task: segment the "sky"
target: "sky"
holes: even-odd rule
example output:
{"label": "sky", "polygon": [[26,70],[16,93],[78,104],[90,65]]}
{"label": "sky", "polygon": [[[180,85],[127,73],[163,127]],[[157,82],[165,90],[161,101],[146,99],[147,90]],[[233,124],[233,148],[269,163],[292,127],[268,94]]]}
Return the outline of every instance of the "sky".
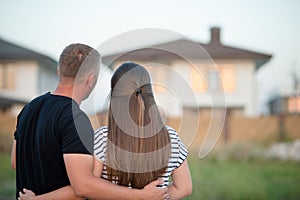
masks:
{"label": "sky", "polygon": [[[242,1],[234,0],[212,0],[208,1],[194,0],[177,1],[173,0],[157,0],[147,1],[135,0],[119,1],[113,0],[109,1],[93,0],[51,0],[46,1],[30,0],[0,0],[0,38],[12,42],[50,56],[56,60],[64,47],[70,43],[79,42],[85,43],[96,48],[112,38],[125,32],[145,28],[163,29],[172,31],[206,44],[210,39],[209,27],[216,26],[221,27],[221,40],[223,44],[269,54],[273,56],[271,60],[256,72],[257,90],[259,106],[259,113],[267,111],[265,105],[270,96],[291,90],[292,81],[291,74],[295,72],[300,75],[300,0],[246,0]],[[113,52],[119,50],[116,45],[101,54]],[[159,40],[156,38],[147,38],[148,42]],[[130,43],[120,45],[132,47]],[[137,37],[136,45],[140,42]]]}

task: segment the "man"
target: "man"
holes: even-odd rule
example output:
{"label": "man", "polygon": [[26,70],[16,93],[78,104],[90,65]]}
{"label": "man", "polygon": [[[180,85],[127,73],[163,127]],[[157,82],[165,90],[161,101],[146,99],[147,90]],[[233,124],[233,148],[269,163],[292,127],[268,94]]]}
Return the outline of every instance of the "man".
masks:
{"label": "man", "polygon": [[94,49],[86,45],[80,44],[71,44],[65,48],[60,56],[58,70],[59,82],[55,91],[40,96],[35,99],[25,106],[18,117],[16,130],[14,134],[15,138],[12,151],[12,166],[16,171],[16,182],[17,186],[16,195],[18,199],[19,193],[24,188],[34,191],[37,195],[47,193],[60,188],[64,191],[58,196],[51,196],[51,199],[66,199],[73,195],[72,199],[79,197],[93,199],[161,199],[167,198],[166,189],[160,189],[156,188],[160,181],[155,181],[151,183],[142,190],[128,189],[128,188],[115,185],[105,180],[93,176],[93,130],[90,122],[87,116],[79,107],[80,103],[89,96],[97,81],[99,71],[100,59],[100,54]]}

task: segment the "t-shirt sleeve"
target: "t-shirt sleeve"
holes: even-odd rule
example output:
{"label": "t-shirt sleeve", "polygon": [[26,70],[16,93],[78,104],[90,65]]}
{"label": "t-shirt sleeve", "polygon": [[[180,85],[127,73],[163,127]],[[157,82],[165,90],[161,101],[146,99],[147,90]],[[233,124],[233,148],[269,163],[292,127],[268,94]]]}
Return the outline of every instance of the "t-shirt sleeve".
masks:
{"label": "t-shirt sleeve", "polygon": [[185,146],[178,135],[177,134],[177,139],[179,147],[179,152],[178,159],[176,164],[176,168],[177,168],[187,159],[188,153],[188,152]]}
{"label": "t-shirt sleeve", "polygon": [[82,112],[81,112],[70,118],[72,119],[65,122],[62,139],[62,152],[65,154],[71,153],[88,154],[93,155],[93,136],[94,136],[93,132],[94,132],[90,122],[87,116]]}
{"label": "t-shirt sleeve", "polygon": [[17,118],[17,123],[16,128],[14,134],[14,138],[17,142],[19,138],[20,137],[20,133],[19,128],[20,118],[22,114],[24,109],[25,109],[26,106],[25,106],[18,115]]}
{"label": "t-shirt sleeve", "polygon": [[181,140],[177,132],[172,128],[168,126],[166,126],[167,129],[170,135],[170,136],[172,151],[171,159],[172,165],[175,169],[179,167],[187,158],[188,154],[188,152],[185,146]]}
{"label": "t-shirt sleeve", "polygon": [[18,127],[19,120],[19,116],[18,115],[16,128],[14,132],[14,138],[17,142],[19,140],[20,134]]}
{"label": "t-shirt sleeve", "polygon": [[95,132],[94,141],[94,154],[103,164],[105,161],[106,146],[107,138],[107,129],[106,127],[102,127]]}

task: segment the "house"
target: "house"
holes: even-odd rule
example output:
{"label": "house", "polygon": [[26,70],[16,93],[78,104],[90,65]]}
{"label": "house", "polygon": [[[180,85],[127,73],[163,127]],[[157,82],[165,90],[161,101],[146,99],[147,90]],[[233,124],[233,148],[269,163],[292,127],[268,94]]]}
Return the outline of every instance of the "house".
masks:
{"label": "house", "polygon": [[169,116],[178,116],[183,111],[200,111],[202,114],[210,112],[212,107],[217,108],[226,108],[231,114],[249,116],[256,115],[256,89],[255,72],[271,59],[272,55],[224,45],[221,41],[221,30],[217,27],[210,28],[211,34],[211,38],[210,42],[206,44],[192,41],[188,39],[184,38],[145,47],[126,52],[120,52],[104,56],[102,60],[103,64],[108,66],[114,69],[122,63],[127,61],[131,61],[139,63],[145,66],[151,74],[152,80],[157,101]]}
{"label": "house", "polygon": [[51,58],[47,56],[4,40],[0,39],[0,112],[9,112],[15,116],[25,104],[35,97],[47,91],[53,90],[58,80],[56,74],[57,62]]}
{"label": "house", "polygon": [[297,95],[284,95],[280,96],[272,97],[268,103],[269,110],[271,115],[282,114],[299,114],[300,112],[300,97]]}

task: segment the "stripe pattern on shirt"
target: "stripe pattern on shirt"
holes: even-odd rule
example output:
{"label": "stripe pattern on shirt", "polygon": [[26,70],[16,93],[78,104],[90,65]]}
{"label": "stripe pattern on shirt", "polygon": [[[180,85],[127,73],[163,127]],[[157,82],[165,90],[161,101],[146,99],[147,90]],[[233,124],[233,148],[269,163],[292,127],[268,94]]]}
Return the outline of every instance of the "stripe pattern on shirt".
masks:
{"label": "stripe pattern on shirt", "polygon": [[[188,155],[188,152],[185,146],[182,142],[177,133],[174,129],[168,126],[166,126],[166,128],[168,132],[170,137],[171,147],[171,153],[166,171],[160,178],[164,180],[163,184],[162,184],[157,187],[167,187],[169,184],[169,178],[174,170],[178,168],[186,159]],[[108,180],[108,177],[105,162],[106,164],[106,150],[107,138],[108,128],[107,126],[103,126],[95,132],[94,139],[94,155],[104,164],[103,171],[101,177],[107,180]],[[116,179],[111,182],[116,183]]]}

